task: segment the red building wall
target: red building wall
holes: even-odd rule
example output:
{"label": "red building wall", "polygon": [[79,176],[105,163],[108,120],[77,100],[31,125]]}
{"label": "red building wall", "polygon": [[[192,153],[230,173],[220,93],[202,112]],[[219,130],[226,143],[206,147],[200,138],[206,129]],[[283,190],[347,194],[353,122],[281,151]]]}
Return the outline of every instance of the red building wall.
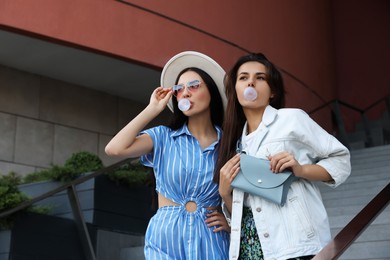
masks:
{"label": "red building wall", "polygon": [[[350,67],[355,51],[349,48],[348,41],[357,42],[356,48],[365,46],[368,41],[359,41],[357,32],[344,33],[344,29],[359,28],[360,13],[368,5],[372,10],[371,19],[370,29],[378,24],[375,12],[379,12],[381,21],[387,25],[389,17],[384,7],[388,7],[386,0],[367,1],[364,6],[355,1],[302,0],[294,1],[262,1],[258,0],[236,1],[210,1],[206,0],[188,1],[175,0],[165,1],[131,1],[101,0],[70,0],[64,1],[42,0],[0,0],[0,26],[9,30],[14,30],[61,43],[88,49],[160,69],[172,55],[184,50],[197,50],[214,57],[227,71],[237,58],[247,51],[264,53],[278,66],[303,82],[302,84],[285,74],[287,93],[287,105],[310,111],[339,96],[346,100],[363,105],[370,102],[357,100],[355,93],[366,93],[367,84],[361,84],[358,79],[365,72],[360,72],[357,78],[354,73],[359,66],[354,58],[355,68]],[[329,130],[331,126],[329,110],[324,109],[313,116],[319,123]],[[376,61],[375,56],[384,53],[380,50],[388,41],[382,44],[372,42],[372,55],[361,55],[365,59],[370,56],[369,61]],[[385,25],[377,31],[371,29],[367,37],[374,38],[383,32]],[[350,5],[358,9],[355,13],[344,14]],[[384,78],[377,84],[385,86],[388,79]],[[387,91],[383,91],[379,94],[373,94],[369,99],[373,99]]]}
{"label": "red building wall", "polygon": [[[334,9],[334,28],[336,52],[337,94],[340,99],[349,104],[361,109],[365,109],[384,97],[390,95],[390,29],[390,2],[386,0],[360,1],[346,0],[338,1],[333,1]],[[353,128],[353,124],[360,119],[359,113],[349,109],[344,109],[349,129]],[[383,101],[368,111],[368,117],[371,119],[376,119],[380,117],[385,107],[385,102]]]}

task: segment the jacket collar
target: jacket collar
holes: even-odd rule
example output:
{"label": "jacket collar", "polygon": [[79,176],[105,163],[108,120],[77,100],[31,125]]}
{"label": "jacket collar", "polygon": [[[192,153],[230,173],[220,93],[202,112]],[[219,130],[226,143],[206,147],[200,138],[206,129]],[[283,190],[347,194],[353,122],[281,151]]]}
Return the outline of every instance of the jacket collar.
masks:
{"label": "jacket collar", "polygon": [[[253,143],[251,151],[246,151],[252,154],[260,147],[260,146],[264,138],[267,134],[269,130],[269,126],[274,122],[277,117],[277,114],[278,110],[269,105],[265,109],[262,120],[258,127],[258,128],[263,127],[264,129],[258,133]],[[247,132],[247,121],[244,126],[242,135],[245,135]]]}
{"label": "jacket collar", "polygon": [[[272,124],[275,120],[277,116],[278,110],[269,105],[265,108],[265,110],[263,116],[262,121],[258,127],[261,127],[262,123],[265,127],[267,127]],[[243,133],[243,134],[247,133],[247,121],[244,126]]]}
{"label": "jacket collar", "polygon": [[263,116],[262,120],[263,124],[267,127],[274,122],[277,116],[278,110],[269,105],[268,105],[265,110]]}

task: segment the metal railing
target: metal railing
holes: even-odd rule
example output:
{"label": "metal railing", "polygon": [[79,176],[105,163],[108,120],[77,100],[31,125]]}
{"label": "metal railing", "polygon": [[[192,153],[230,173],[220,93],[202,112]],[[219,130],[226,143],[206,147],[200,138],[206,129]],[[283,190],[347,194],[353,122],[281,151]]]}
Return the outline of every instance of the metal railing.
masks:
{"label": "metal railing", "polygon": [[[389,184],[373,199],[348,223],[313,259],[318,260],[327,259],[338,259],[349,247],[366,229],[387,206],[390,201],[390,184]],[[334,113],[335,119],[339,132],[339,138],[342,143],[348,147],[349,147],[349,142],[340,107],[343,106],[354,111],[359,113],[361,118],[365,134],[365,143],[366,147],[370,147],[372,144],[371,134],[367,116],[367,112],[381,103],[385,102],[388,114],[390,115],[390,95],[383,97],[364,109],[361,109],[340,100],[332,100],[309,112],[309,114],[313,114],[318,111],[326,107],[330,107],[332,112]]]}
{"label": "metal railing", "polygon": [[[386,207],[390,201],[390,183],[385,188],[360,211],[335,237],[332,241],[331,241],[315,256],[314,260],[327,259],[337,259],[360,235],[375,219]],[[43,194],[38,196],[15,207],[6,211],[0,212],[0,218],[6,217],[21,210],[25,209],[33,204],[43,200],[60,192],[67,190],[68,195],[70,202],[74,219],[76,223],[83,249],[86,259],[91,260],[96,260],[96,257],[89,233],[87,229],[83,214],[81,210],[80,203],[77,195],[76,186],[91,179],[112,171],[118,168],[122,165],[130,161],[132,159],[127,159],[87,175],[81,177]]]}
{"label": "metal railing", "polygon": [[388,96],[383,97],[376,101],[374,103],[363,109],[358,108],[352,105],[337,99],[332,100],[327,102],[316,108],[307,113],[311,115],[325,108],[329,107],[331,110],[335,119],[336,124],[338,129],[338,138],[346,147],[350,148],[350,143],[344,121],[342,116],[341,107],[342,106],[351,110],[359,114],[362,122],[365,134],[365,146],[370,148],[373,144],[371,131],[369,126],[369,122],[367,114],[370,110],[380,104],[385,103],[388,114],[390,115],[390,95],[386,95]]}
{"label": "metal railing", "polygon": [[6,217],[12,214],[27,208],[38,202],[50,197],[56,194],[66,190],[68,195],[74,219],[76,223],[77,228],[80,238],[85,257],[86,259],[91,260],[96,260],[96,256],[86,224],[80,205],[80,201],[79,200],[76,189],[76,185],[80,184],[97,177],[105,173],[109,173],[118,168],[133,159],[128,158],[112,165],[101,169],[92,173],[80,177],[72,181],[65,183],[57,188],[24,202],[17,206],[11,209],[1,212],[0,213],[0,218]]}
{"label": "metal railing", "polygon": [[[67,190],[73,214],[79,233],[83,249],[86,259],[91,260],[96,260],[96,257],[81,209],[75,186],[98,176],[113,171],[133,159],[129,158],[89,174],[80,177],[59,187],[47,192],[6,211],[0,212],[0,218],[6,217],[14,213],[22,210],[36,203],[60,192]],[[314,259],[337,259],[359,236],[382,211],[388,205],[390,198],[390,183],[364,208],[357,214],[355,218],[340,231],[332,241],[317,254]],[[365,109],[360,109],[338,100],[333,100],[322,105],[309,113],[309,115],[331,105],[333,110],[336,115],[339,127],[343,128],[343,123],[339,106],[343,105],[362,114],[362,118],[365,118],[364,114],[370,109],[380,103],[386,100],[387,108],[390,113],[390,95],[379,100]]]}
{"label": "metal railing", "polygon": [[329,242],[312,260],[329,260],[338,259],[345,251],[361,234],[376,218],[387,206],[390,200],[390,183],[384,189],[361,210],[340,232],[336,235],[334,239]]}
{"label": "metal railing", "polygon": [[[7,217],[14,213],[27,208],[40,201],[66,190],[69,198],[74,218],[80,235],[82,246],[86,259],[91,260],[95,260],[96,257],[81,209],[79,200],[76,189],[76,185],[83,183],[120,167],[132,159],[127,159],[64,184],[61,186],[34,198],[6,211],[0,212],[0,218]],[[390,183],[364,208],[357,214],[355,218],[340,231],[333,240],[318,253],[314,259],[337,259],[359,236],[382,211],[388,205],[390,197]],[[313,114],[326,107],[330,107],[335,116],[340,135],[341,141],[349,148],[349,142],[343,119],[342,119],[340,106],[343,106],[356,112],[360,113],[366,134],[366,142],[367,146],[371,146],[371,135],[366,114],[372,108],[385,101],[390,116],[390,96],[388,95],[364,109],[360,109],[339,100],[332,100],[309,112],[309,114]],[[173,19],[173,18],[164,16],[165,18],[191,28],[226,43],[243,51],[249,53],[250,51],[234,43],[195,27]],[[324,101],[320,95],[310,87],[287,71],[279,67],[282,72],[291,77],[297,82],[308,89],[313,95]],[[124,0],[116,0],[157,15],[163,16],[163,15]]]}

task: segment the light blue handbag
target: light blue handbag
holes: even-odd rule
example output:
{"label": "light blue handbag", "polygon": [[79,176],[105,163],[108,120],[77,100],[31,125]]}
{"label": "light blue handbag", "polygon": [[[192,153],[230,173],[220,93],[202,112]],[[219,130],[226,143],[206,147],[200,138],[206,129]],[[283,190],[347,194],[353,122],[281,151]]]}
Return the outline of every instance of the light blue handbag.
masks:
{"label": "light blue handbag", "polygon": [[270,169],[270,161],[258,158],[242,153],[240,154],[240,171],[232,182],[231,186],[253,195],[256,195],[282,206],[285,204],[289,189],[292,182],[298,179],[291,171],[286,171],[279,173],[273,173]]}

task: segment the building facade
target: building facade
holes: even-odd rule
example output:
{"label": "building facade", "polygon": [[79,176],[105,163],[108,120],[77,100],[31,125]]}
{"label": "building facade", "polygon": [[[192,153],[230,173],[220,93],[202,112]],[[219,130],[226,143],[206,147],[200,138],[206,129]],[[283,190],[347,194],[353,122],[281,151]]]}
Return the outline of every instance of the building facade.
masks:
{"label": "building facade", "polygon": [[[212,57],[227,71],[238,57],[249,52],[262,52],[283,71],[287,92],[287,107],[298,107],[310,112],[332,100],[338,99],[363,109],[389,94],[390,77],[388,72],[390,56],[389,44],[390,6],[387,0],[362,1],[342,0],[329,0],[267,1],[259,0],[237,1],[185,1],[75,0],[60,1],[50,0],[0,0],[0,175],[13,171],[24,174],[48,167],[53,164],[62,164],[73,153],[83,150],[95,153],[108,165],[116,161],[104,155],[104,147],[112,136],[145,107],[154,88],[159,85],[160,72],[166,61],[175,54],[187,50],[200,51]],[[330,132],[334,131],[330,109],[326,107],[311,115],[318,123]],[[352,129],[358,118],[355,114],[345,111],[346,126]],[[169,111],[165,111],[153,124],[162,123],[169,119]],[[373,118],[379,116],[384,108],[376,107],[372,113]]]}

